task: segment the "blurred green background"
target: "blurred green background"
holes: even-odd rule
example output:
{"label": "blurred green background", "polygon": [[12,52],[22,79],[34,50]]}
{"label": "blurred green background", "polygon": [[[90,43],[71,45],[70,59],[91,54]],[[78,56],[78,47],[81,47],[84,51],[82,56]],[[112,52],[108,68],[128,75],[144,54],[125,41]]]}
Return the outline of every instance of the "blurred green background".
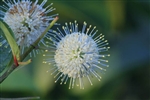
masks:
{"label": "blurred green background", "polygon": [[[45,7],[52,2],[54,3],[53,7],[57,10],[51,13],[52,14],[59,13],[59,18],[58,22],[62,25],[66,22],[72,22],[76,19],[79,24],[81,30],[84,20],[90,25],[96,26],[99,31],[98,34],[103,33],[105,37],[109,42],[111,48],[109,52],[111,55],[109,58],[109,63],[110,67],[107,70],[105,74],[102,74],[102,79],[100,83],[96,79],[91,87],[89,83],[85,84],[85,89],[80,91],[79,87],[69,90],[68,87],[69,84],[65,85],[61,85],[58,83],[54,83],[54,78],[50,74],[45,72],[50,68],[50,66],[42,63],[42,54],[32,58],[33,62],[27,66],[24,67],[12,73],[0,86],[0,97],[14,98],[21,97],[28,97],[39,96],[43,100],[150,100],[150,58],[149,60],[150,54],[150,1],[142,0],[131,0],[127,1],[123,0],[75,0],[77,1],[69,0],[49,0],[45,6]],[[57,27],[53,27],[54,30]]]}

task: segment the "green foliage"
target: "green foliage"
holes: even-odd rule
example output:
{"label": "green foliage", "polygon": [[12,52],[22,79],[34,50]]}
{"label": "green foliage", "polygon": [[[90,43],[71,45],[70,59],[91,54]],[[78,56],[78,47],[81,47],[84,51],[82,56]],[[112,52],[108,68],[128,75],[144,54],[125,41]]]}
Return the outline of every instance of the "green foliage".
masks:
{"label": "green foliage", "polygon": [[11,35],[13,34],[11,30],[6,24],[7,23],[5,23],[1,21],[0,22],[2,32],[3,31],[6,38],[11,48],[13,55],[13,56],[17,56],[15,57],[19,60],[20,55],[20,51],[18,46],[13,36]]}
{"label": "green foliage", "polygon": [[[4,37],[1,35],[0,38],[0,72],[1,74],[11,61],[12,57],[12,55],[10,47]],[[1,33],[2,33],[1,29],[0,32]]]}

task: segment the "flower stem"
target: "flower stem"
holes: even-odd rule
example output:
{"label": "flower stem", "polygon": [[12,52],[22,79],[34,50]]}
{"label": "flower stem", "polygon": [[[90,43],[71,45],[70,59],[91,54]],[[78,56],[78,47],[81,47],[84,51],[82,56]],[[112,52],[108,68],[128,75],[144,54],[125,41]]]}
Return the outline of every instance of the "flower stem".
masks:
{"label": "flower stem", "polygon": [[[21,55],[20,60],[21,61],[23,61],[27,56],[36,46],[39,42],[44,36],[48,31],[56,22],[58,19],[58,17],[56,17],[50,24],[46,29],[36,41],[31,45],[23,55]],[[1,76],[0,77],[0,85],[13,71],[17,68],[15,63],[12,63],[11,67]]]}
{"label": "flower stem", "polygon": [[20,61],[21,61],[34,49],[39,42],[44,36],[48,31],[56,22],[58,19],[58,17],[56,17],[50,24],[46,29],[41,35],[29,48],[21,57]]}

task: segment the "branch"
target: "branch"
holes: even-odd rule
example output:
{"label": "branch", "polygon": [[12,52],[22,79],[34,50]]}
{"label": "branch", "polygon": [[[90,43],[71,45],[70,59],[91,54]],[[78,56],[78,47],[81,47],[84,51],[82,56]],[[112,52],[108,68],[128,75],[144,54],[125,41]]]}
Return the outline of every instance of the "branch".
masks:
{"label": "branch", "polygon": [[16,70],[16,65],[14,64],[13,63],[9,70],[6,71],[0,78],[0,83],[1,83],[7,78],[10,73],[11,75],[11,73],[15,68]]}

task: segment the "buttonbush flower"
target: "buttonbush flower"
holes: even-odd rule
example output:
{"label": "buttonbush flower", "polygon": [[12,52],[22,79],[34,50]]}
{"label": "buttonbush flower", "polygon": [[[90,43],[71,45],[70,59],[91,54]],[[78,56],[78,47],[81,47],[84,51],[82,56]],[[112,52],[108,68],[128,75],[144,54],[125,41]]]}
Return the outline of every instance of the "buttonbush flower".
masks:
{"label": "buttonbush flower", "polygon": [[[23,48],[24,51],[24,47],[28,47],[36,41],[44,31],[49,24],[54,18],[58,14],[51,15],[47,15],[51,12],[55,10],[55,8],[51,7],[52,5],[52,3],[45,8],[43,7],[47,1],[48,0],[43,0],[41,4],[38,4],[38,0],[37,0],[34,2],[33,2],[29,0],[5,0],[2,1],[6,4],[0,6],[1,10],[0,11],[0,19],[7,23],[14,33],[15,38],[18,45]],[[43,43],[43,40],[41,40],[41,43]]]}
{"label": "buttonbush flower", "polygon": [[[44,59],[43,63],[47,63],[55,65],[54,66],[54,68],[50,69],[52,72],[52,74],[57,74],[54,76],[56,79],[55,83],[56,82],[61,78],[61,80],[60,84],[66,84],[67,80],[69,80],[70,78],[69,89],[73,88],[75,84],[79,84],[80,88],[84,90],[84,78],[87,78],[90,84],[93,85],[92,80],[91,82],[91,77],[94,76],[100,81],[101,80],[101,76],[99,75],[97,71],[99,70],[103,72],[104,71],[106,71],[107,63],[109,61],[104,58],[110,55],[107,52],[110,47],[107,46],[108,44],[107,40],[104,39],[104,35],[100,34],[99,35],[97,34],[98,30],[94,30],[97,28],[95,27],[91,29],[91,25],[87,28],[86,29],[87,24],[88,23],[84,22],[83,27],[81,31],[78,30],[78,24],[76,21],[73,23],[65,23],[65,26],[63,26],[61,31],[58,27],[56,31],[51,31],[51,32],[47,34],[48,39],[52,41],[54,43],[48,42],[46,43],[50,46],[51,50],[49,51],[45,54],[42,56],[48,56]],[[50,53],[53,52],[55,53]],[[46,54],[49,53],[51,54]]]}

